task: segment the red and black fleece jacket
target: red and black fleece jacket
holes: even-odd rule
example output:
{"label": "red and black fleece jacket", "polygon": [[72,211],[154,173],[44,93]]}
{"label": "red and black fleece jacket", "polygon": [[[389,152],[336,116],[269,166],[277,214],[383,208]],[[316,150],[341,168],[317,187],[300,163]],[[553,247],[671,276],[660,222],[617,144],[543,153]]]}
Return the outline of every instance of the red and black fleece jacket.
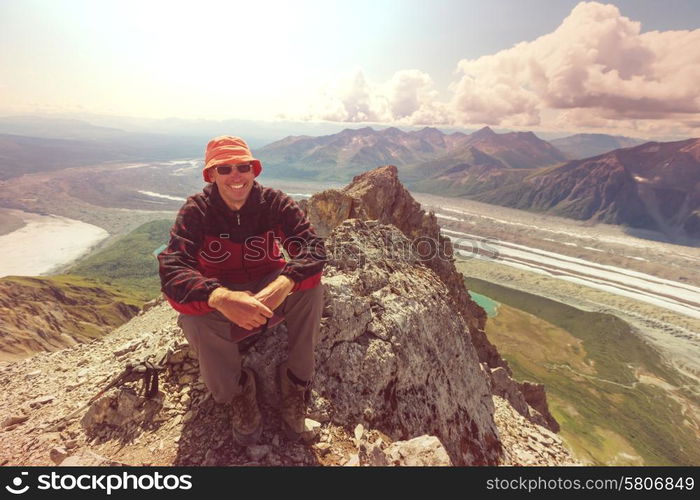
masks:
{"label": "red and black fleece jacket", "polygon": [[[184,314],[201,315],[214,310],[207,304],[211,291],[228,283],[246,283],[257,280],[274,271],[283,268],[280,274],[288,276],[295,284],[292,292],[319,286],[326,255],[323,239],[317,235],[304,213],[293,199],[279,190],[261,186],[255,182],[244,205],[237,211],[231,210],[221,197],[215,184],[208,184],[201,193],[189,197],[180,210],[171,231],[169,245],[158,257],[162,290],[174,309]],[[287,262],[279,248],[280,242],[290,258]]]}

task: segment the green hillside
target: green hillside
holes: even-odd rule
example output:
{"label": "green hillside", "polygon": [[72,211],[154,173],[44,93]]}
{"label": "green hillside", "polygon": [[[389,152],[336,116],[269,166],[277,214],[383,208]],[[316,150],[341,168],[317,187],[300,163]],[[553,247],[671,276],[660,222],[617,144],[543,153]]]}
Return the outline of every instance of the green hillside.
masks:
{"label": "green hillside", "polygon": [[551,411],[561,426],[561,434],[579,457],[599,465],[696,465],[700,463],[700,450],[692,407],[698,404],[698,397],[690,388],[692,383],[670,366],[625,322],[613,315],[580,310],[542,297],[473,278],[465,278],[467,288],[501,303],[497,315],[487,321],[486,333],[510,365],[516,379],[538,382],[545,385]]}
{"label": "green hillside", "polygon": [[160,283],[158,273],[158,264],[152,253],[155,249],[169,241],[169,231],[173,224],[173,220],[157,220],[144,224],[115,242],[110,246],[87,257],[67,271],[71,274],[100,280],[137,295],[143,300],[148,300],[157,296],[160,290]]}
{"label": "green hillside", "polygon": [[108,285],[101,281],[74,275],[55,275],[41,277],[7,276],[0,279],[0,361],[12,361],[25,358],[41,351],[52,351],[99,338],[126,322],[138,313],[143,302],[141,297],[126,290]]}

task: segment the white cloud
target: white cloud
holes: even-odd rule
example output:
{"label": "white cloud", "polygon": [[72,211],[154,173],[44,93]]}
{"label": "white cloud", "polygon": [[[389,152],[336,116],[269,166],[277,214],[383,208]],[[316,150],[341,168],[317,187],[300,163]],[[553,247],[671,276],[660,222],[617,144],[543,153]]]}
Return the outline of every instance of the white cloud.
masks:
{"label": "white cloud", "polygon": [[350,77],[343,80],[334,86],[328,85],[323,89],[320,96],[307,118],[349,122],[396,122],[409,124],[430,123],[447,123],[446,110],[445,105],[437,101],[437,92],[429,75],[414,69],[398,71],[386,82],[377,84],[368,82],[362,70],[358,70]]}
{"label": "white cloud", "polygon": [[434,89],[434,83],[428,74],[414,69],[400,71],[394,74],[388,83],[384,85],[383,94],[387,96],[390,113],[395,120],[399,121],[403,120],[412,123],[427,120],[444,120],[444,116],[440,116],[445,112],[437,102],[438,91]]}
{"label": "white cloud", "polygon": [[554,126],[593,127],[602,125],[644,131],[664,129],[690,133],[700,120],[700,94],[697,90],[700,79],[700,29],[689,31],[641,32],[641,24],[622,15],[616,6],[592,2],[580,2],[553,32],[494,54],[457,62],[458,79],[448,87],[452,94],[450,102],[439,102],[434,83],[428,74],[415,69],[400,71],[384,84],[370,84],[361,70],[339,91],[329,91],[311,115],[317,118],[341,121],[380,121],[413,124],[487,124],[508,127]]}
{"label": "white cloud", "polygon": [[602,113],[606,119],[645,120],[674,119],[677,114],[694,114],[700,112],[700,98],[696,88],[700,77],[700,30],[640,33],[641,25],[621,15],[617,6],[582,2],[575,7],[570,14],[554,32],[492,55],[458,62],[461,80],[452,87],[455,93],[452,103],[457,114],[462,120],[490,112],[491,123],[500,123],[527,115],[535,124],[542,109],[589,109]]}
{"label": "white cloud", "polygon": [[341,82],[337,88],[325,89],[323,98],[317,103],[317,108],[313,114],[324,120],[355,122],[382,121],[390,118],[387,113],[387,105],[386,98],[374,90],[367,81],[362,71],[358,70],[350,79]]}
{"label": "white cloud", "polygon": [[519,126],[536,125],[540,123],[538,100],[531,92],[513,85],[508,81],[507,74],[492,73],[488,75],[484,73],[466,73],[460,81],[449,88],[455,93],[450,107],[454,110],[457,122],[465,124],[483,123],[493,125]]}

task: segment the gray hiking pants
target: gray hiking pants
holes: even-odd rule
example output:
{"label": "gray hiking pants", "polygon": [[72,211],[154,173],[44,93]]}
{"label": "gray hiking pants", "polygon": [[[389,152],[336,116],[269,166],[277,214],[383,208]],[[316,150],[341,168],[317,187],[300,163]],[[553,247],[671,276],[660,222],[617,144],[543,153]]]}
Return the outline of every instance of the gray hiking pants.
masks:
{"label": "gray hiking pants", "polygon": [[[227,403],[242,391],[238,382],[241,368],[241,358],[237,343],[230,341],[230,330],[232,323],[217,310],[204,315],[190,315],[180,314],[178,322],[189,344],[197,353],[200,371],[205,384],[217,403]],[[288,331],[288,366],[292,373],[301,380],[312,381],[315,367],[314,350],[320,339],[320,322],[323,305],[323,287],[320,285],[312,289],[294,292],[274,311],[278,314],[283,313]],[[255,294],[276,278],[281,269],[253,282],[242,284],[225,283],[226,288],[238,291],[249,290]]]}

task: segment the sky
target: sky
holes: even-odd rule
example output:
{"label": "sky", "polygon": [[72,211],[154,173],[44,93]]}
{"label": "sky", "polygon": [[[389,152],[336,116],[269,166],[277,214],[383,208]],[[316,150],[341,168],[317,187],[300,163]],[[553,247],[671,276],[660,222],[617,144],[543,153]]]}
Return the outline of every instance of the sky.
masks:
{"label": "sky", "polygon": [[100,1],[0,0],[0,115],[31,113],[97,113],[151,118],[289,120],[476,128],[481,126],[540,131],[603,132],[648,138],[700,136],[700,2],[693,0],[618,0],[606,3],[559,0],[497,0],[247,1]]}

